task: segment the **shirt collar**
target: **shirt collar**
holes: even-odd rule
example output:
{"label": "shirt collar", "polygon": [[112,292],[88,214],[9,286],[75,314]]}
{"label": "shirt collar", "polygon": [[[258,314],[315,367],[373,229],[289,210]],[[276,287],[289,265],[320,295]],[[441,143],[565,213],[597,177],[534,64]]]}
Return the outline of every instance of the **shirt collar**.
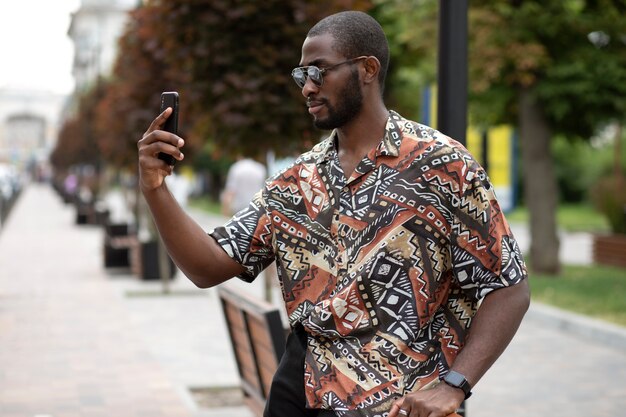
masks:
{"label": "shirt collar", "polygon": [[396,112],[390,109],[385,130],[385,134],[377,150],[377,156],[380,155],[398,157],[403,135],[403,130],[400,124],[406,120]]}
{"label": "shirt collar", "polygon": [[[403,136],[402,123],[405,119],[396,112],[390,109],[385,129],[385,133],[376,150],[376,156],[389,156],[398,157]],[[336,140],[337,142],[337,129],[334,129],[331,133],[320,145],[320,162],[327,162],[333,159],[337,153]]]}

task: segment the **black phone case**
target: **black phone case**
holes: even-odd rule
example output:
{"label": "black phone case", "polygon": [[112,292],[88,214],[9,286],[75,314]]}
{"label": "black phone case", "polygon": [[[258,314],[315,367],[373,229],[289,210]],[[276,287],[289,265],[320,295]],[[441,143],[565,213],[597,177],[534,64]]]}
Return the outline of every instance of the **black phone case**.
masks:
{"label": "black phone case", "polygon": [[[178,133],[178,119],[179,97],[178,92],[163,92],[161,95],[161,103],[160,114],[169,107],[172,107],[173,111],[164,124],[163,129],[165,131],[176,134]],[[172,166],[176,164],[176,159],[171,155],[161,152],[157,157]]]}

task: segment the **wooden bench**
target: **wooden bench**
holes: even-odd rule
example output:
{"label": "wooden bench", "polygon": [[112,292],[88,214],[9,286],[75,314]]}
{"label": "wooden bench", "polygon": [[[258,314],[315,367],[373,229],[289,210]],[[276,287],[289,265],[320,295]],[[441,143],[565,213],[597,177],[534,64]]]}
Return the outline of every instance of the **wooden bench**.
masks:
{"label": "wooden bench", "polygon": [[238,290],[223,286],[218,288],[218,292],[225,318],[236,361],[245,402],[255,415],[262,416],[274,373],[285,350],[286,332],[282,322],[279,309],[269,303]]}
{"label": "wooden bench", "polygon": [[626,235],[613,234],[611,235],[595,235],[593,238],[593,261],[599,264],[608,265],[624,268],[626,268]]}

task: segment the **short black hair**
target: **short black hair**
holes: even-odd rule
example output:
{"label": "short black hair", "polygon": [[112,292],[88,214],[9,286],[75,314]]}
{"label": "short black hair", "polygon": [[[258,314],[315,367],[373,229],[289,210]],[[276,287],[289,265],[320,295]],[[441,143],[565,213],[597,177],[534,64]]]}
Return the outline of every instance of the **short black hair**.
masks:
{"label": "short black hair", "polygon": [[348,59],[360,56],[375,56],[381,64],[378,79],[382,95],[389,62],[389,48],[387,39],[381,25],[373,18],[364,12],[354,11],[344,11],[329,16],[321,20],[308,31],[307,38],[330,33],[334,39],[333,48]]}

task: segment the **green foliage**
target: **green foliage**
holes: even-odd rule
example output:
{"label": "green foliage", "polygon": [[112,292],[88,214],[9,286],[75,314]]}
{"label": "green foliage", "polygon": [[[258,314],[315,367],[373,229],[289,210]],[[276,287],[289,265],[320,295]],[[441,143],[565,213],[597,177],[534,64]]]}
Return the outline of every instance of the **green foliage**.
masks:
{"label": "green foliage", "polygon": [[626,326],[626,270],[622,268],[599,266],[566,266],[558,277],[548,275],[534,274],[529,277],[532,299],[577,313],[587,315]]}
{"label": "green foliage", "polygon": [[593,146],[590,142],[579,139],[568,139],[563,136],[556,136],[552,142],[552,153],[555,163],[555,171],[560,193],[560,201],[570,203],[589,201],[589,192],[598,179],[610,171],[613,163],[613,145]]}
{"label": "green foliage", "polygon": [[[298,89],[292,83],[288,73],[299,61],[301,44],[309,27],[323,16],[341,9],[366,9],[382,23],[390,42],[392,57],[386,92],[388,105],[413,118],[418,119],[421,89],[436,80],[437,24],[438,0],[388,0],[326,0],[315,2],[300,0],[253,2],[242,0],[152,0],[135,10],[121,42],[113,78],[107,81],[105,96],[91,104],[92,140],[103,157],[116,166],[132,168],[136,163],[136,143],[157,113],[161,90],[181,91],[181,134],[187,141],[185,153],[189,161],[209,161],[240,152],[253,154],[271,147],[281,154],[289,154],[315,135]],[[626,110],[626,51],[623,22],[623,2],[604,0],[567,0],[560,2],[477,0],[470,3],[470,112],[474,124],[487,125],[516,121],[518,87],[532,86],[555,131],[568,136],[587,137],[592,130],[611,119],[623,118]],[[592,31],[602,31],[610,35],[610,43],[596,48],[586,37]],[[59,160],[64,157],[60,151],[55,154]],[[91,110],[83,109],[81,114],[90,114]]]}
{"label": "green foliage", "polygon": [[541,102],[546,104],[547,115],[552,121],[552,126],[557,126],[559,131],[568,135],[589,138],[600,124],[615,119],[622,119],[626,111],[626,44],[620,45],[624,50],[621,54],[612,52],[609,48],[603,49],[597,49],[590,44],[584,47],[577,55],[572,55],[563,59],[546,69],[545,76],[550,81],[537,84],[537,95]]}
{"label": "green foliage", "polygon": [[[558,228],[570,232],[602,233],[609,230],[609,226],[605,216],[589,204],[560,204],[557,209],[556,213]],[[519,206],[510,212],[506,213],[507,220],[512,223],[529,223],[529,213],[527,208],[523,206]]]}
{"label": "green foliage", "polygon": [[622,173],[622,176],[607,176],[600,179],[594,186],[592,190],[592,197],[595,205],[606,217],[611,227],[612,233],[626,234],[626,182]]}
{"label": "green foliage", "polygon": [[[472,2],[470,17],[470,67],[473,107],[477,119],[509,121],[514,119],[517,104],[515,95],[499,96],[499,92],[530,88],[538,100],[553,131],[567,135],[588,138],[600,126],[611,120],[621,120],[626,109],[626,45],[624,41],[623,6],[622,2],[605,0],[545,2],[534,1],[514,2],[500,0]],[[589,41],[588,34],[601,31],[610,35],[609,45],[596,46]]]}
{"label": "green foliage", "polygon": [[419,120],[422,90],[436,81],[436,47],[438,40],[438,23],[437,16],[438,2],[434,0],[426,0],[419,3],[417,8],[414,1],[400,0],[374,0],[375,7],[369,13],[378,20],[383,28],[389,41],[391,58],[386,84],[385,97],[387,105],[404,115],[415,120]]}
{"label": "green foliage", "polygon": [[[596,128],[611,120],[622,118],[626,110],[626,45],[624,41],[623,4],[617,1],[601,0],[572,0],[559,2],[491,0],[471,2],[469,12],[469,44],[470,106],[471,118],[475,124],[488,125],[503,123],[517,123],[518,89],[531,88],[538,99],[553,131],[567,135],[589,138]],[[417,4],[411,0],[376,0],[372,13],[384,27],[390,42],[392,55],[390,81],[388,88],[389,103],[409,115],[417,115],[420,89],[436,80],[436,67],[438,19],[438,0],[424,0]],[[588,34],[595,31],[607,33],[611,39],[608,45],[597,47],[588,40]]]}

